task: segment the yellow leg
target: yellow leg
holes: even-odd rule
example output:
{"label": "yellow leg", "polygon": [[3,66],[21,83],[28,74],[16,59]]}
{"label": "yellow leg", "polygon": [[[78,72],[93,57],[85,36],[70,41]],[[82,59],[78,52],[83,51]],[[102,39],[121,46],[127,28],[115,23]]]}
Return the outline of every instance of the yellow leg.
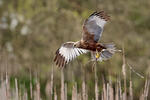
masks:
{"label": "yellow leg", "polygon": [[100,53],[96,50],[96,58],[97,60],[100,56]]}

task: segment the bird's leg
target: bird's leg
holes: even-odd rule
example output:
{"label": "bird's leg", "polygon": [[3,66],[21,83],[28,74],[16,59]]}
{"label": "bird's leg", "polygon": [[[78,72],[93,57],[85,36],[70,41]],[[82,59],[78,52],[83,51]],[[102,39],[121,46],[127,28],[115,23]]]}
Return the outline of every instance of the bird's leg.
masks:
{"label": "bird's leg", "polygon": [[93,73],[96,63],[96,61],[95,61],[92,66],[92,71]]}
{"label": "bird's leg", "polygon": [[98,52],[97,48],[96,51],[96,55],[95,56],[96,58],[96,62],[97,60],[100,56],[100,53],[102,52]]}
{"label": "bird's leg", "polygon": [[96,66],[97,60],[100,56],[100,54],[96,48],[96,54],[95,55],[96,59],[93,65],[92,66],[92,71],[94,71],[94,69]]}

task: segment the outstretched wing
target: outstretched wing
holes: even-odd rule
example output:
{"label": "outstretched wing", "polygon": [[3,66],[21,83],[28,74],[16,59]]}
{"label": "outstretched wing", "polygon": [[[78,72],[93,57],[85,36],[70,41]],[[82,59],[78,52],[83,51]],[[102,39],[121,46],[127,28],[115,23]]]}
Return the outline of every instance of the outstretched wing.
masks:
{"label": "outstretched wing", "polygon": [[74,42],[66,42],[68,43],[64,43],[56,52],[56,55],[54,59],[54,63],[55,61],[57,66],[58,65],[60,67],[62,67],[66,64],[71,61],[78,56],[84,53],[87,53],[89,51],[87,50],[74,47]]}
{"label": "outstretched wing", "polygon": [[103,28],[106,23],[109,19],[109,16],[103,11],[99,12],[95,12],[89,16],[89,18],[85,20],[83,27],[83,31],[84,31],[83,33],[82,40],[86,42],[98,42],[102,34]]}

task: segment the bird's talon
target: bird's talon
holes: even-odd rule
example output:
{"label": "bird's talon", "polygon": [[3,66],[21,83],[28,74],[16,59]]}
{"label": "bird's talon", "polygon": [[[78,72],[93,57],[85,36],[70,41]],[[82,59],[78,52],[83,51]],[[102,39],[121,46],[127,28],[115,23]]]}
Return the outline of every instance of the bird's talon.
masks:
{"label": "bird's talon", "polygon": [[100,54],[98,53],[96,53],[96,58],[97,60],[100,56]]}
{"label": "bird's talon", "polygon": [[100,51],[99,53],[96,49],[96,55],[95,56],[97,60],[100,56]]}

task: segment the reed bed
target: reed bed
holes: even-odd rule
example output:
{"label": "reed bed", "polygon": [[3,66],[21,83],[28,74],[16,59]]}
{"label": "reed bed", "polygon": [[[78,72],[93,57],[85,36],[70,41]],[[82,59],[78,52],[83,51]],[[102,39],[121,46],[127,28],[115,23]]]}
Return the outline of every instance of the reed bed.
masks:
{"label": "reed bed", "polygon": [[[53,71],[51,74],[51,80],[47,82],[46,88],[45,89],[46,95],[47,97],[43,99],[41,95],[40,86],[41,86],[39,81],[37,79],[36,83],[35,88],[31,82],[30,85],[30,89],[28,92],[25,86],[23,92],[18,86],[18,80],[20,79],[15,78],[15,88],[10,88],[10,81],[9,76],[6,75],[5,79],[3,78],[1,78],[0,83],[0,100],[69,100],[68,95],[67,83],[65,83],[64,74],[64,70],[61,70],[61,88],[59,89],[56,86],[55,87]],[[95,73],[95,97],[92,98],[92,100],[135,100],[134,98],[133,87],[133,83],[131,79],[127,88],[126,81],[125,77],[124,80],[123,85],[119,79],[117,81],[115,84],[115,85],[116,86],[112,85],[111,78],[109,82],[107,82],[103,81],[103,87],[101,90],[99,87],[97,76]],[[91,94],[88,94],[87,87],[85,80],[82,80],[82,89],[79,90],[77,86],[77,82],[74,82],[73,86],[72,87],[72,95],[71,100],[90,100],[87,96]],[[139,100],[148,100],[150,83],[150,79],[147,78],[145,81],[145,85],[142,87],[140,92],[141,94],[139,98]],[[61,90],[59,91],[61,92],[57,91],[57,90]]]}

